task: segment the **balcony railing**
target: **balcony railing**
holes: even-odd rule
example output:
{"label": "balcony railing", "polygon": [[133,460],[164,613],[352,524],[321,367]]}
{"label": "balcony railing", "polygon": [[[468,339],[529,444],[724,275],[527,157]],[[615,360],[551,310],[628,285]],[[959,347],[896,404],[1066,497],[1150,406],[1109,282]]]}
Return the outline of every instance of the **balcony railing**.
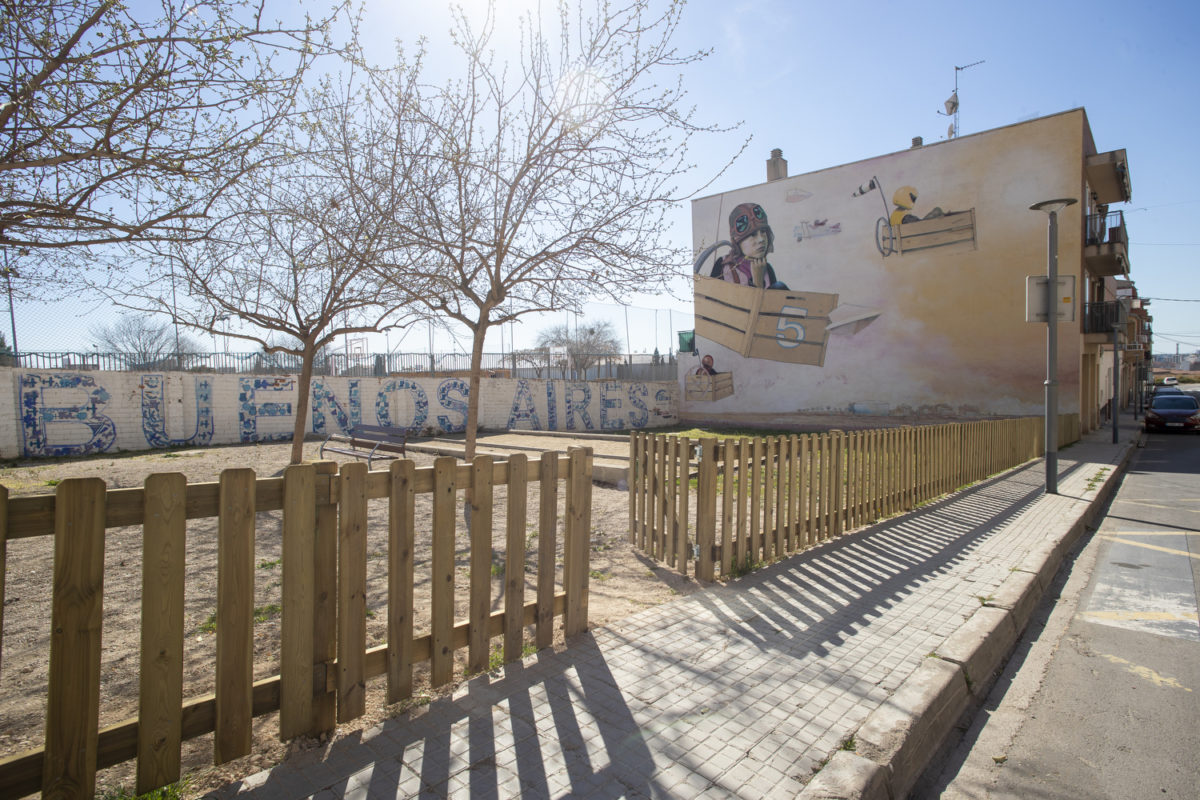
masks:
{"label": "balcony railing", "polygon": [[1122,211],[1118,210],[1099,214],[1091,214],[1086,217],[1085,240],[1085,260],[1090,272],[1099,276],[1114,276],[1129,272],[1128,249],[1128,238]]}
{"label": "balcony railing", "polygon": [[1124,305],[1118,301],[1111,301],[1107,302],[1096,302],[1085,304],[1083,322],[1085,334],[1111,334],[1113,327],[1123,325],[1126,320],[1126,313]]}

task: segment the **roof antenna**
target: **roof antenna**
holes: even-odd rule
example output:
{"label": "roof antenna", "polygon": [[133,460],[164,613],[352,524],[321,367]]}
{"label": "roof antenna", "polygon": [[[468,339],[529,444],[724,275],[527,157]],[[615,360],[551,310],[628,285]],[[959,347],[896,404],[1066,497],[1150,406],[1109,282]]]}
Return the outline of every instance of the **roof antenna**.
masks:
{"label": "roof antenna", "polygon": [[971,67],[984,63],[984,59],[976,62],[962,66],[955,66],[955,84],[954,91],[950,97],[944,102],[945,112],[939,111],[937,113],[944,116],[953,116],[953,121],[947,132],[947,138],[950,139],[959,137],[959,109],[958,86],[958,73]]}

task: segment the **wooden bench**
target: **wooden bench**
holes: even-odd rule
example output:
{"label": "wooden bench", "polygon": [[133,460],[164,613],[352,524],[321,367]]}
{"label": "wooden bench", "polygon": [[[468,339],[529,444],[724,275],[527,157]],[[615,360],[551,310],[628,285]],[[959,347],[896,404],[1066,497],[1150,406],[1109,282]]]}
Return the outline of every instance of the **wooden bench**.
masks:
{"label": "wooden bench", "polygon": [[[394,459],[404,457],[408,433],[406,428],[369,425],[356,425],[347,433],[333,433],[328,435],[321,447],[319,455],[323,457],[326,451],[367,459],[369,469],[374,458]],[[345,444],[349,447],[333,446],[337,444]],[[369,450],[359,449],[369,447]]]}

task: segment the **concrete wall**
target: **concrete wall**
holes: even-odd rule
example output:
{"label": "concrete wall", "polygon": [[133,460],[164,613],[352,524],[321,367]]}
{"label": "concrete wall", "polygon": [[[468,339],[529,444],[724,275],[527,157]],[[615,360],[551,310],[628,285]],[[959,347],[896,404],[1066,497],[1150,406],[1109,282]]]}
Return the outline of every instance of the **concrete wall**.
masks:
{"label": "concrete wall", "polygon": [[[1060,274],[1076,276],[1076,295],[1083,296],[1084,149],[1091,140],[1082,109],[696,200],[691,207],[696,273],[710,281],[697,280],[697,349],[713,357],[715,369],[733,374],[734,394],[714,400],[685,397],[683,411],[731,417],[743,413],[821,413],[975,415],[1041,414],[1044,394],[1046,325],[1025,323],[1026,276],[1047,273],[1047,214],[1028,210],[1031,203],[1069,196],[1082,201],[1059,214]],[[717,296],[724,290],[717,258],[726,266],[741,256],[730,246],[740,236],[734,216],[751,203],[750,228],[768,224],[774,241],[767,259],[781,287],[765,289],[765,296],[798,293],[778,311],[751,314],[759,332],[743,344],[714,318],[726,314],[728,304],[701,300],[701,283]],[[1060,324],[1058,371],[1062,413],[1079,411],[1081,330],[1079,322]],[[831,295],[835,309],[819,321],[809,310]],[[895,236],[908,231],[928,231],[898,242]],[[704,320],[705,301],[714,319]]]}
{"label": "concrete wall", "polygon": [[[218,374],[32,371],[0,368],[0,387],[8,383],[9,391],[0,391],[0,457],[77,456],[109,451],[291,440],[297,389],[297,376],[262,377]],[[611,431],[671,425],[678,421],[678,389],[674,383],[496,379],[481,381],[480,428],[491,430]],[[401,426],[421,433],[461,433],[465,428],[468,388],[466,379],[360,378],[314,377],[307,429],[316,434],[343,431],[355,423]]]}

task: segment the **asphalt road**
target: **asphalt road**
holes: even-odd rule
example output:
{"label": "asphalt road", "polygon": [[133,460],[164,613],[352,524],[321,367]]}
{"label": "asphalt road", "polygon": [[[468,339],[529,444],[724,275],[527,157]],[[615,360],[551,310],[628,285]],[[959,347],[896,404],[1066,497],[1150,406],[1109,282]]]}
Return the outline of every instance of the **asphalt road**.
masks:
{"label": "asphalt road", "polygon": [[1108,798],[1167,798],[1189,800],[1200,797],[1200,461],[1200,436],[1154,434],[1146,436],[1096,533],[1085,540],[1075,560],[1063,569],[1049,598],[1039,610],[1005,672],[958,747],[926,775],[913,796],[981,800]]}

